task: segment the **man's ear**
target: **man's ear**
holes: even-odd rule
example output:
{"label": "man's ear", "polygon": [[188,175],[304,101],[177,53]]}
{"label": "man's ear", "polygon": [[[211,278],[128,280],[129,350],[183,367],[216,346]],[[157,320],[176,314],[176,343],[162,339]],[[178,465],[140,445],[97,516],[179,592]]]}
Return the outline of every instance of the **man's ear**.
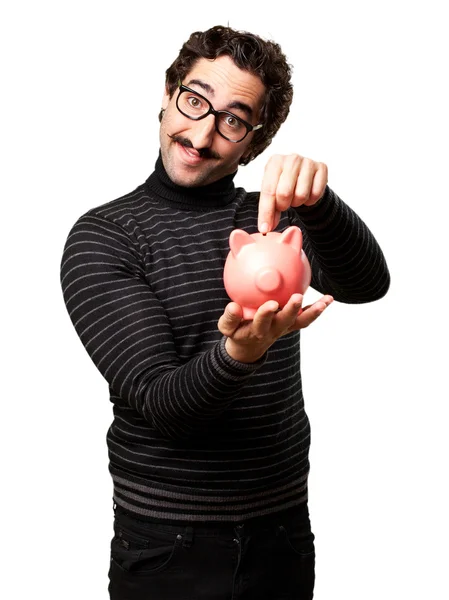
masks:
{"label": "man's ear", "polygon": [[161,109],[159,113],[158,118],[158,119],[161,124],[163,116],[170,100],[170,98],[167,87],[166,87],[162,98],[161,105]]}
{"label": "man's ear", "polygon": [[166,109],[170,100],[170,97],[167,86],[166,88],[165,86],[163,97],[162,98],[161,107],[164,111]]}

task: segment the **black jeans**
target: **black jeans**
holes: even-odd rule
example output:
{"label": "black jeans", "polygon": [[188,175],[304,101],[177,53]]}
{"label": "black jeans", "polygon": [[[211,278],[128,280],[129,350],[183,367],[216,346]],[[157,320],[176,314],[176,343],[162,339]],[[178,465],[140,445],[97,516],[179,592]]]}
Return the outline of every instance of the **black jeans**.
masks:
{"label": "black jeans", "polygon": [[139,521],[117,505],[115,510],[114,535],[111,544],[111,559],[109,575],[109,592],[111,600],[309,600],[313,599],[315,557],[314,546],[314,536],[311,530],[307,505],[303,504],[282,513],[237,524],[168,524],[156,522]]}

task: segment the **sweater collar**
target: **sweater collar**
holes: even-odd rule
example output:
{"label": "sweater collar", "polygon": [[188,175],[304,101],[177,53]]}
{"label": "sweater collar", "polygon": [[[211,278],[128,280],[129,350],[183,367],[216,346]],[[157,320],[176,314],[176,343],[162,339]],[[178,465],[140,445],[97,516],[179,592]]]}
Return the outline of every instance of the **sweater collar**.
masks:
{"label": "sweater collar", "polygon": [[185,187],[175,184],[169,177],[164,167],[160,152],[158,158],[155,164],[155,169],[146,182],[147,189],[150,195],[156,194],[162,197],[170,203],[181,208],[201,209],[214,208],[225,206],[231,202],[235,196],[235,187],[233,182],[236,172],[226,176],[215,182],[203,186],[195,187]]}

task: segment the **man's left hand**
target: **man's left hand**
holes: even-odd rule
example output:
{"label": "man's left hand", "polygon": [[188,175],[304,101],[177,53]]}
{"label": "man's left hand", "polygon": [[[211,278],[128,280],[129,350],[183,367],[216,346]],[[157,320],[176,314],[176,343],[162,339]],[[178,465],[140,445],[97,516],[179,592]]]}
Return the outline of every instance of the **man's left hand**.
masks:
{"label": "man's left hand", "polygon": [[296,207],[302,205],[310,206],[314,204],[323,196],[328,181],[328,170],[326,165],[301,156],[297,154],[289,155],[275,155],[271,157],[266,166],[261,189],[259,203],[258,228],[261,233],[266,233],[272,230],[278,225],[281,212],[286,210],[291,206]]}

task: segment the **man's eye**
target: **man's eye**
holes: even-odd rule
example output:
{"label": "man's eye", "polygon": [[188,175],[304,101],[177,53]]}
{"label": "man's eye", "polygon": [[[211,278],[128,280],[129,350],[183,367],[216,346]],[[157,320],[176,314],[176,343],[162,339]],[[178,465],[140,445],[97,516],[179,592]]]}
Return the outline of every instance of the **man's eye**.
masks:
{"label": "man's eye", "polygon": [[227,116],[225,121],[227,126],[231,128],[235,128],[239,127],[240,123],[236,118],[231,116]]}
{"label": "man's eye", "polygon": [[193,96],[188,98],[188,101],[192,108],[200,108],[201,106],[201,102],[199,98]]}

